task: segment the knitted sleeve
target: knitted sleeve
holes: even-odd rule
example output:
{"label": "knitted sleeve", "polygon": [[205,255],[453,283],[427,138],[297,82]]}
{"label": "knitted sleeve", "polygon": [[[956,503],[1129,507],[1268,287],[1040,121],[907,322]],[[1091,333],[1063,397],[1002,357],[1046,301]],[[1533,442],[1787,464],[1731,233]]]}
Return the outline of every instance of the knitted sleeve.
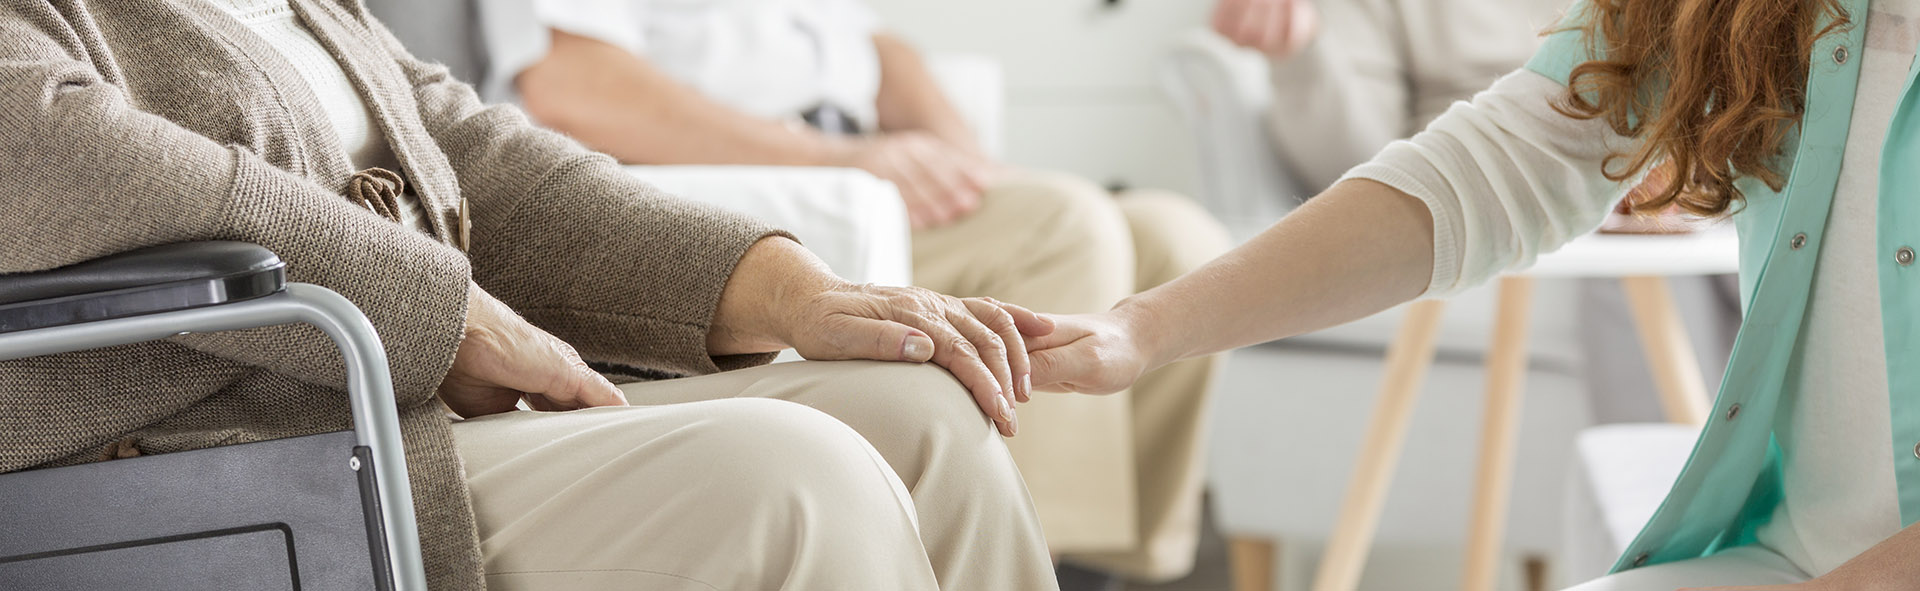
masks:
{"label": "knitted sleeve", "polygon": [[696,375],[766,363],[772,355],[710,357],[705,342],[724,286],[747,248],[764,237],[788,235],[749,217],[675,197],[630,176],[612,158],[588,150],[557,133],[532,125],[516,107],[484,104],[469,86],[452,78],[444,67],[414,58],[383,26],[361,13],[371,29],[381,37],[413,86],[422,121],[455,170],[461,191],[471,207],[472,257],[475,281],[537,325],[575,346],[585,359],[631,375]]}
{"label": "knitted sleeve", "polygon": [[[142,109],[95,64],[105,50],[89,30],[78,30],[46,3],[24,2],[0,9],[0,176],[0,274],[45,270],[146,246],[194,240],[238,240],[262,244],[289,263],[289,279],[330,287],[361,306],[385,341],[402,405],[430,399],[457,349],[463,328],[468,267],[458,252],[381,219],[313,183],[277,168],[246,149],[226,146]],[[320,385],[344,388],[344,373],[335,347],[311,327],[281,328],[175,337],[176,343]],[[189,100],[193,97],[150,96],[144,101]]]}

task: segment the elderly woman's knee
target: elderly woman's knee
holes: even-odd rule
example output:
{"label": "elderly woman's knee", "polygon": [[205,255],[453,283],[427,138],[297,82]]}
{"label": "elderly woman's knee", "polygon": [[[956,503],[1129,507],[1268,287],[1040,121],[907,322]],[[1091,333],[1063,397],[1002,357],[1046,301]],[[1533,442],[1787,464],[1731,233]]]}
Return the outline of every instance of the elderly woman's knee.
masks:
{"label": "elderly woman's knee", "polygon": [[674,451],[687,454],[683,460],[704,465],[703,477],[716,480],[714,490],[745,497],[745,501],[773,501],[795,495],[857,497],[885,496],[892,486],[890,476],[870,446],[855,430],[833,417],[804,405],[773,399],[739,398],[703,402],[699,415],[672,434]]}
{"label": "elderly woman's knee", "polygon": [[833,372],[820,387],[823,394],[817,404],[865,434],[884,453],[925,449],[932,446],[953,451],[976,449],[1004,454],[999,436],[971,392],[946,370],[936,365],[889,362],[835,362]]}

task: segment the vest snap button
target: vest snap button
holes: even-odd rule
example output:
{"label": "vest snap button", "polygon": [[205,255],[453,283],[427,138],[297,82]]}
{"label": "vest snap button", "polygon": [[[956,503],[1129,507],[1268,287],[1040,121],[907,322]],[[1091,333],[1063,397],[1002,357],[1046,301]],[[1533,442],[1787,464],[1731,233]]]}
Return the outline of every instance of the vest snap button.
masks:
{"label": "vest snap button", "polygon": [[1632,564],[1633,567],[1640,567],[1645,565],[1648,561],[1650,556],[1648,552],[1643,552],[1634,557]]}
{"label": "vest snap button", "polygon": [[1845,64],[1848,59],[1849,55],[1847,47],[1843,45],[1836,47],[1833,53],[1833,58],[1836,64]]}
{"label": "vest snap button", "polygon": [[1792,249],[1798,250],[1805,246],[1807,242],[1807,237],[1805,233],[1796,233],[1790,240],[1789,244]]}
{"label": "vest snap button", "polygon": [[1896,250],[1895,259],[1900,266],[1910,266],[1915,260],[1915,252],[1913,248],[1904,246]]}
{"label": "vest snap button", "polygon": [[1735,419],[1740,412],[1741,408],[1741,404],[1735,403],[1729,407],[1726,413],[1726,420],[1731,421]]}
{"label": "vest snap button", "polygon": [[1917,459],[1920,459],[1920,444],[1916,444],[1915,448],[1914,453]]}

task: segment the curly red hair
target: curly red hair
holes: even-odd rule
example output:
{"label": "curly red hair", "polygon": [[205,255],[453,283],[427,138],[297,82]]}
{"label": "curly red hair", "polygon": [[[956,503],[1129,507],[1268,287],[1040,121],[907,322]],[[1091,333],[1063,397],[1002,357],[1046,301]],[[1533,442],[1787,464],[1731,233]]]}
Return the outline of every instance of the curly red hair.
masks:
{"label": "curly red hair", "polygon": [[1591,56],[1604,56],[1578,65],[1571,72],[1567,94],[1553,107],[1568,117],[1605,120],[1616,133],[1640,140],[1637,150],[1609,155],[1603,166],[1607,178],[1625,182],[1655,165],[1670,169],[1672,181],[1632,203],[1637,212],[1656,212],[1673,206],[1700,216],[1720,216],[1744,198],[1734,182],[1750,176],[1779,191],[1787,178],[1779,167],[1787,136],[1804,110],[1807,70],[1815,40],[1848,24],[1850,17],[1837,0],[1591,0],[1579,22]]}

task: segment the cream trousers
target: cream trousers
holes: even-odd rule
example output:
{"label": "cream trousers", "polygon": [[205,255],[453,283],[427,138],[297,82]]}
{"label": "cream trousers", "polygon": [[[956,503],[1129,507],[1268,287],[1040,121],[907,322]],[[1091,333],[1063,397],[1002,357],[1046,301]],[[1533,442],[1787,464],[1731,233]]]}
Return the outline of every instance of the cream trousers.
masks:
{"label": "cream trousers", "polygon": [[1004,444],[968,394],[945,370],[929,365],[868,362],[800,362],[692,378],[623,385],[633,406],[561,413],[513,412],[455,423],[454,436],[470,482],[489,587],[497,591],[557,591],[619,589],[678,590],[1056,590],[1047,548],[1029,497]]}
{"label": "cream trousers", "polygon": [[[1019,409],[1021,433],[1007,442],[1027,482],[1051,548],[1071,561],[1145,580],[1173,579],[1190,571],[1198,538],[1204,467],[1207,394],[1218,367],[1218,357],[1179,362],[1143,377],[1130,392],[1103,397],[1042,392]],[[1224,229],[1190,199],[1164,192],[1134,191],[1118,196],[1088,181],[1064,174],[1020,171],[988,188],[980,209],[951,225],[913,234],[915,285],[958,296],[989,296],[1044,312],[1075,313],[1105,311],[1124,297],[1171,280],[1227,251],[1230,242]]]}
{"label": "cream trousers", "polygon": [[1671,591],[1681,588],[1730,586],[1757,586],[1801,583],[1811,578],[1778,553],[1757,544],[1730,549],[1710,556],[1645,567],[1607,576],[1571,588],[1566,591]]}

